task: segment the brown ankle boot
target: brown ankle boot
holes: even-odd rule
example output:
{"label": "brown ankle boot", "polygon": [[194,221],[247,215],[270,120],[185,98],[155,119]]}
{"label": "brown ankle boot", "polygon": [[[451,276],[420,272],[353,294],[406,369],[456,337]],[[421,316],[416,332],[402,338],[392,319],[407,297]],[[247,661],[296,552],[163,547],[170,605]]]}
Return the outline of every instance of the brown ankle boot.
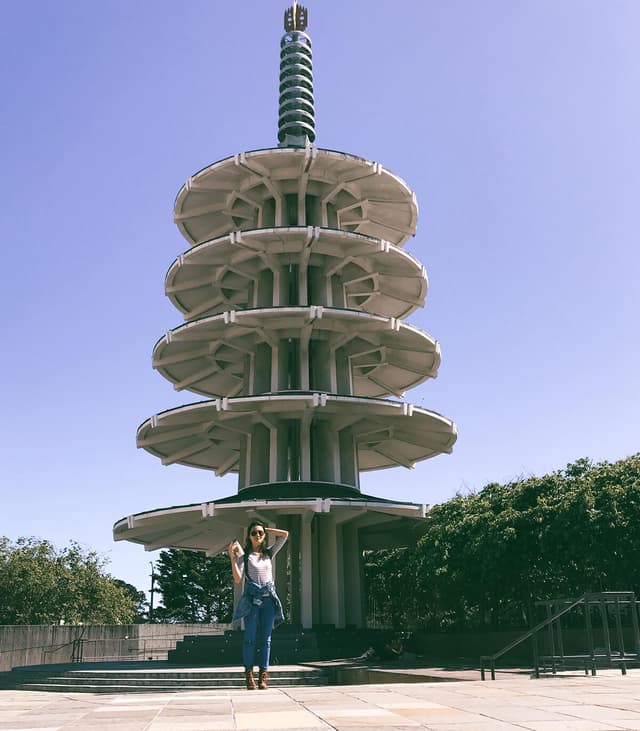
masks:
{"label": "brown ankle boot", "polygon": [[256,690],[256,684],[254,679],[253,670],[251,669],[245,671],[246,686],[247,690]]}
{"label": "brown ankle boot", "polygon": [[265,669],[260,669],[259,674],[259,682],[258,689],[267,689],[268,671]]}

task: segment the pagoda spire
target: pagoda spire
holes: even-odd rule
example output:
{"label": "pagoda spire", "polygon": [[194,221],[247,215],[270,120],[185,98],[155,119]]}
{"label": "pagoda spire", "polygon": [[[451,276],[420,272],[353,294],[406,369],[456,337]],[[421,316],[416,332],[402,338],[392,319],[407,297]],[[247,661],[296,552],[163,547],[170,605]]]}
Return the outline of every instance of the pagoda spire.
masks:
{"label": "pagoda spire", "polygon": [[298,5],[297,0],[294,0],[293,5],[285,11],[284,18],[284,27],[285,31],[290,32],[296,30],[304,32],[306,29],[308,22],[308,10],[303,6]]}
{"label": "pagoda spire", "polygon": [[294,0],[293,5],[285,11],[284,18],[285,33],[281,39],[278,138],[280,147],[304,147],[315,141],[315,118],[313,84],[311,39],[305,32],[308,24],[308,10]]}

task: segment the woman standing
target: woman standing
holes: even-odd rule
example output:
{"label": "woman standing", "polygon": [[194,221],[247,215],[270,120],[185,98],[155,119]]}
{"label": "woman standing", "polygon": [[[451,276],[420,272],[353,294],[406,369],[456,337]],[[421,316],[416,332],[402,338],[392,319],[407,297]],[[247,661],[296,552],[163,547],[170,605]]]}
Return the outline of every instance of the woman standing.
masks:
{"label": "woman standing", "polygon": [[[259,666],[259,689],[267,689],[267,684],[272,630],[284,620],[282,606],[274,585],[272,560],[288,539],[288,531],[275,528],[265,528],[262,522],[254,520],[249,525],[245,542],[244,551],[237,540],[229,544],[229,553],[234,581],[238,584],[245,578],[243,594],[234,611],[233,620],[244,619],[243,656],[247,690],[256,689],[253,671],[256,649],[260,651]],[[276,536],[275,542],[271,547],[267,547],[267,534]]]}

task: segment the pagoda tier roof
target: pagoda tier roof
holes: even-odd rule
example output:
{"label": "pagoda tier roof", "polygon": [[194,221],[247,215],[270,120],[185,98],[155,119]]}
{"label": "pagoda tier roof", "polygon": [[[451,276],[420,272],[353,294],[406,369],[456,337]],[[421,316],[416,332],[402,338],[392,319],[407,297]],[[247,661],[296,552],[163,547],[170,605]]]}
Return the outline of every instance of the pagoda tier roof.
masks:
{"label": "pagoda tier roof", "polygon": [[[263,227],[266,220],[273,215],[276,226],[287,225],[287,195],[296,194],[298,201],[304,202],[308,195],[320,201],[319,224],[381,238],[401,246],[416,232],[418,209],[414,194],[402,179],[385,169],[381,164],[346,153],[321,149],[312,145],[305,148],[274,148],[241,153],[212,164],[190,177],[177,195],[174,208],[174,220],[189,243],[195,245],[238,229],[245,230]],[[304,204],[298,208],[298,223],[305,223]]]}
{"label": "pagoda tier roof", "polygon": [[364,235],[328,228],[298,226],[262,228],[246,231],[235,231],[202,243],[178,257],[168,270],[165,281],[165,292],[172,302],[189,319],[214,314],[230,309],[251,308],[251,291],[261,272],[268,268],[274,271],[292,263],[320,266],[329,275],[338,274],[342,279],[347,307],[393,317],[405,317],[424,305],[428,286],[427,274],[421,263],[412,256],[388,241]]}
{"label": "pagoda tier roof", "polygon": [[405,391],[436,375],[441,360],[438,342],[424,332],[397,319],[373,315],[360,311],[311,306],[307,307],[285,307],[232,311],[187,323],[167,333],[156,345],[153,352],[153,366],[179,390],[183,389],[209,396],[232,396],[240,393],[246,383],[247,353],[255,352],[261,342],[276,346],[287,339],[296,338],[302,342],[323,341],[332,353],[339,347],[349,360],[354,396],[378,397],[392,394],[401,398]]}
{"label": "pagoda tier roof", "polygon": [[343,525],[350,523],[360,530],[362,548],[375,548],[405,546],[414,542],[423,529],[428,507],[423,504],[389,500],[363,494],[348,486],[333,483],[311,482],[280,483],[248,487],[236,495],[201,503],[168,507],[131,515],[116,522],[113,529],[115,540],[126,540],[145,545],[146,550],[173,548],[205,551],[209,555],[215,555],[225,550],[233,539],[242,539],[248,521],[255,518],[270,524],[277,522],[281,516],[301,516],[304,520],[316,516]]}
{"label": "pagoda tier roof", "polygon": [[[240,490],[238,494],[215,500],[215,505],[233,504],[250,500],[266,500],[273,501],[298,499],[325,499],[329,498],[342,501],[351,501],[394,505],[406,505],[397,501],[365,494],[351,486],[328,482],[314,481],[280,481],[271,483],[257,484]],[[405,503],[417,507],[421,504],[415,503]]]}
{"label": "pagoda tier roof", "polygon": [[302,418],[327,422],[334,433],[349,428],[356,443],[359,471],[374,470],[397,466],[413,467],[417,462],[451,450],[457,436],[455,424],[437,413],[402,402],[315,392],[283,392],[256,396],[217,399],[195,403],[165,411],[150,418],[138,428],[137,445],[157,456],[167,465],[175,463],[212,470],[218,475],[239,471],[241,439],[249,435],[256,424],[265,424],[271,427],[283,419]]}

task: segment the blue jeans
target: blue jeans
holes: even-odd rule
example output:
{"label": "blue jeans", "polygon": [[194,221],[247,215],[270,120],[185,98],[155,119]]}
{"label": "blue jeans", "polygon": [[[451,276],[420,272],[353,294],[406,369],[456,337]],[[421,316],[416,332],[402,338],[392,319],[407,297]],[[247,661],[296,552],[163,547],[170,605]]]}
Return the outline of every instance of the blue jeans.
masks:
{"label": "blue jeans", "polygon": [[246,670],[253,669],[256,649],[260,652],[259,664],[260,668],[269,669],[271,638],[275,613],[275,604],[271,596],[263,597],[261,605],[253,605],[251,611],[244,619],[243,654],[243,665]]}

